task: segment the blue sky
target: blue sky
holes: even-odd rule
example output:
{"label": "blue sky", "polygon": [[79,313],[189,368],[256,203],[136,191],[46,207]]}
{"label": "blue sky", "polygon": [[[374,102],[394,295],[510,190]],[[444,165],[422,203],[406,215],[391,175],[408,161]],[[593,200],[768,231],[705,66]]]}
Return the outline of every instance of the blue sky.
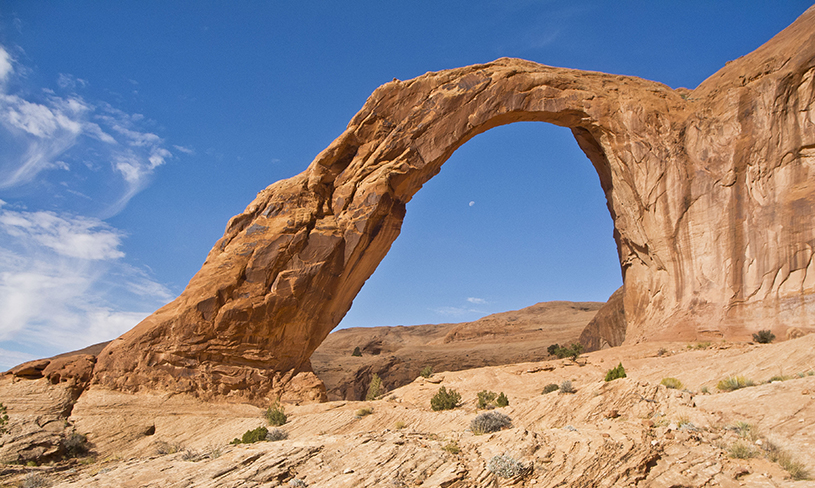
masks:
{"label": "blue sky", "polygon": [[[675,2],[592,1],[412,2],[249,2],[97,1],[41,2],[5,0],[0,5],[0,368],[112,339],[182,291],[224,229],[228,218],[240,212],[268,183],[297,174],[339,134],[375,88],[387,81],[512,56],[551,65],[631,75],[692,88],[729,61],[755,49],[809,8],[808,2],[697,1]],[[463,321],[548,300],[605,300],[621,283],[611,224],[596,174],[566,129],[527,122],[493,129],[463,145],[410,204],[401,235],[340,326],[393,325]]]}

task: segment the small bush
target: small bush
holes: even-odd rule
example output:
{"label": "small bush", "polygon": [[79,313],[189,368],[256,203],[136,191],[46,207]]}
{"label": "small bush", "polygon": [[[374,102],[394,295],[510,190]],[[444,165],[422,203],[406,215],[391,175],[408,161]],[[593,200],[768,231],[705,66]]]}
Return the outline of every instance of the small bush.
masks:
{"label": "small bush", "polygon": [[39,473],[29,473],[25,476],[22,487],[25,488],[46,488],[51,486],[51,482],[48,478],[43,475]]}
{"label": "small bush", "polygon": [[383,394],[384,392],[381,378],[375,373],[374,373],[369,384],[368,390],[366,396],[366,401],[371,401],[375,400]]}
{"label": "small bush", "polygon": [[474,434],[478,435],[500,431],[500,430],[511,427],[511,418],[503,413],[497,412],[486,412],[477,415],[470,423],[470,429]]}
{"label": "small bush", "polygon": [[701,391],[702,394],[708,394],[710,393],[708,387],[706,386],[702,386],[700,391]]}
{"label": "small bush", "polygon": [[789,473],[792,479],[797,480],[806,480],[810,479],[810,475],[804,464],[801,463],[795,460],[789,452],[783,450],[771,442],[768,441],[763,444],[763,446],[770,461],[777,463]]}
{"label": "small bush", "polygon": [[681,381],[675,378],[669,377],[661,379],[661,384],[665,386],[670,389],[680,389],[684,386]]}
{"label": "small bush", "polygon": [[717,383],[717,389],[721,391],[732,391],[750,386],[754,386],[754,381],[747,379],[743,376],[732,376],[725,379],[721,380]]}
{"label": "small bush", "polygon": [[561,394],[564,394],[575,393],[576,391],[573,386],[570,380],[564,380],[561,384],[559,388]]}
{"label": "small bush", "polygon": [[491,458],[487,465],[487,469],[499,477],[504,478],[513,478],[527,472],[529,468],[519,461],[505,454],[506,455],[498,455]]}
{"label": "small bush", "polygon": [[400,430],[406,427],[406,423],[402,421],[397,421],[394,425],[395,429]]}
{"label": "small bush", "polygon": [[748,423],[744,422],[737,422],[732,428],[740,438],[746,439],[754,443],[760,436],[758,429],[754,426]]}
{"label": "small bush", "polygon": [[283,407],[276,401],[271,407],[269,407],[265,413],[265,417],[269,425],[275,426],[279,426],[284,425],[287,421],[287,416],[284,411]]}
{"label": "small bush", "polygon": [[711,342],[707,341],[703,342],[701,342],[691,345],[687,345],[688,349],[697,350],[703,350],[709,348],[712,344]]}
{"label": "small bush", "polygon": [[496,403],[497,407],[505,407],[509,405],[509,403],[508,399],[505,394],[502,391],[497,398]]}
{"label": "small bush", "polygon": [[547,352],[551,355],[553,355],[560,359],[571,357],[575,362],[583,351],[585,347],[579,343],[574,343],[568,347],[561,346],[557,344],[550,345],[547,349]]}
{"label": "small bush", "polygon": [[253,430],[249,430],[243,434],[241,439],[234,438],[230,443],[234,445],[241,444],[249,444],[261,441],[265,441],[268,433],[268,429],[262,426]]}
{"label": "small bush", "polygon": [[777,381],[785,381],[791,379],[791,377],[786,375],[776,375],[767,380],[767,383],[771,383]]}
{"label": "small bush", "polygon": [[605,380],[607,382],[626,377],[627,376],[623,366],[620,362],[617,367],[611,369],[606,373]]}
{"label": "small bush", "polygon": [[434,374],[432,365],[426,365],[420,372],[420,376],[424,378],[430,378]]}
{"label": "small bush", "polygon": [[265,440],[272,442],[288,439],[288,432],[282,429],[278,428],[273,428],[266,433]]}
{"label": "small bush", "polygon": [[750,445],[740,441],[736,441],[728,450],[730,457],[741,459],[748,459],[756,456],[756,452],[754,448]]}
{"label": "small bush", "polygon": [[84,456],[90,451],[86,436],[75,432],[73,432],[61,441],[66,457],[73,458]]}
{"label": "small bush", "polygon": [[552,383],[545,386],[542,392],[542,394],[546,394],[559,390],[559,386],[554,383]]}
{"label": "small bush", "polygon": [[293,488],[301,488],[306,487],[308,486],[304,480],[296,478],[294,478],[288,482],[289,486]]}
{"label": "small bush", "polygon": [[367,408],[362,408],[356,411],[355,414],[356,417],[359,418],[369,415],[373,413],[373,408],[369,407],[365,407]]}
{"label": "small bush", "polygon": [[494,392],[486,390],[483,390],[477,393],[477,409],[490,409],[495,408],[495,400],[498,395]]}
{"label": "small bush", "polygon": [[351,355],[355,357],[361,357],[362,355],[362,354],[359,347],[357,345],[353,351]]}
{"label": "small bush", "polygon": [[760,330],[759,332],[752,335],[754,342],[765,344],[770,343],[777,337],[769,330]]}
{"label": "small bush", "polygon": [[443,447],[442,445],[442,450],[443,450],[451,454],[457,454],[460,452],[460,448],[456,441],[454,440],[449,440]]}
{"label": "small bush", "polygon": [[174,454],[180,451],[183,448],[177,443],[170,443],[163,441],[159,441],[156,445],[156,453],[160,455]]}
{"label": "small bush", "polygon": [[8,422],[9,418],[7,414],[7,408],[0,402],[0,435],[6,432]]}
{"label": "small bush", "polygon": [[430,400],[432,411],[437,411],[453,409],[460,405],[461,397],[459,393],[452,389],[448,391],[443,385],[438,391]]}

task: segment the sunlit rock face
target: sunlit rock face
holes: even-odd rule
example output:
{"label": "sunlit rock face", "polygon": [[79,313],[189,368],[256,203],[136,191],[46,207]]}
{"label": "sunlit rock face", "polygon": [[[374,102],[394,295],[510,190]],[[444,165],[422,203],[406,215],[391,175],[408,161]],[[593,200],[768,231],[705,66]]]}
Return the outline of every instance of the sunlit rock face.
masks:
{"label": "sunlit rock face", "polygon": [[815,266],[813,262],[815,199],[815,10],[810,9],[789,27],[753,53],[733,61],[692,91],[631,77],[550,67],[518,59],[500,59],[491,63],[426,74],[412,80],[387,83],[373,93],[345,131],[298,176],[269,185],[240,215],[234,217],[182,295],[112,343],[100,355],[95,370],[95,385],[128,391],[151,389],[190,392],[203,397],[234,398],[262,403],[290,391],[315,391],[310,400],[321,400],[317,379],[309,372],[308,357],[350,308],[353,299],[398,236],[408,202],[461,144],[492,127],[519,121],[540,121],[568,127],[595,167],[613,220],[624,284],[623,298],[627,343],[658,339],[741,339],[760,329],[772,328],[780,338],[790,326],[812,332],[815,313]]}

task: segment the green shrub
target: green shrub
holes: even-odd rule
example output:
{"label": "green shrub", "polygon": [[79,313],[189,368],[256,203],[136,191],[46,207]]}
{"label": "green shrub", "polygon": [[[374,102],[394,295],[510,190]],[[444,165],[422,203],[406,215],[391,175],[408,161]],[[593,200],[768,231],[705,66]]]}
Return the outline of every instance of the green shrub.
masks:
{"label": "green shrub", "polygon": [[276,401],[271,407],[269,407],[265,413],[265,417],[269,425],[275,426],[279,426],[284,425],[287,421],[287,416],[284,411],[284,408]]}
{"label": "green shrub", "polygon": [[545,386],[542,392],[542,394],[546,394],[559,390],[559,386],[554,383],[552,383]]}
{"label": "green shrub", "polygon": [[795,460],[791,454],[775,445],[773,442],[765,441],[762,446],[765,451],[768,458],[773,462],[777,463],[788,472],[793,480],[806,480],[810,479],[810,475],[805,465]]}
{"label": "green shrub", "polygon": [[756,456],[756,452],[754,448],[750,445],[740,441],[738,441],[731,445],[728,451],[730,456],[731,457],[739,459],[748,459]]}
{"label": "green shrub", "polygon": [[400,430],[406,427],[406,423],[402,421],[397,421],[394,425],[395,429]]}
{"label": "green shrub", "polygon": [[441,449],[451,454],[457,454],[460,452],[460,448],[456,441],[454,440],[449,440]]}
{"label": "green shrub", "polygon": [[477,415],[470,423],[470,429],[474,434],[478,435],[500,431],[500,430],[511,427],[511,418],[508,416],[500,412],[485,412]]}
{"label": "green shrub", "polygon": [[80,457],[85,455],[90,451],[86,436],[75,432],[73,432],[61,441],[66,457],[73,458]]}
{"label": "green shrub", "polygon": [[706,386],[702,386],[700,391],[701,391],[702,394],[708,394],[710,393],[708,387]]}
{"label": "green shrub", "polygon": [[661,379],[661,384],[665,386],[670,389],[680,389],[684,386],[681,381],[675,378],[669,377]]}
{"label": "green shrub", "polygon": [[487,469],[498,477],[505,478],[513,478],[527,472],[530,469],[522,463],[505,454],[503,455],[498,455],[491,458],[487,465]]}
{"label": "green shrub", "polygon": [[361,357],[362,355],[362,354],[359,347],[355,347],[351,355],[355,357]]}
{"label": "green shrub", "polygon": [[477,409],[490,409],[495,408],[495,400],[498,395],[494,392],[486,390],[483,390],[477,393]]}
{"label": "green shrub", "polygon": [[241,439],[234,438],[230,443],[234,445],[241,444],[249,444],[261,441],[265,441],[268,433],[268,429],[262,426],[253,430],[249,430],[243,434]]}
{"label": "green shrub", "polygon": [[505,407],[509,405],[509,403],[508,399],[505,394],[502,391],[497,398],[496,403],[497,407]]}
{"label": "green shrub", "polygon": [[765,344],[770,343],[777,337],[769,330],[760,330],[759,332],[752,335],[754,342]]}
{"label": "green shrub", "polygon": [[358,409],[355,413],[355,417],[360,418],[369,415],[373,413],[373,408],[369,407],[365,408]]}
{"label": "green shrub", "polygon": [[547,349],[547,351],[550,355],[554,355],[560,359],[571,357],[575,362],[583,351],[585,347],[579,343],[574,343],[568,347],[564,347],[557,344],[550,345]]}
{"label": "green shrub", "polygon": [[574,388],[570,380],[564,380],[561,384],[559,388],[561,394],[566,394],[575,393],[576,390]]}
{"label": "green shrub", "polygon": [[268,431],[264,440],[273,442],[288,439],[288,432],[282,429],[278,428],[273,428]]}
{"label": "green shrub", "polygon": [[721,380],[717,383],[717,388],[721,391],[732,391],[746,387],[754,386],[754,381],[747,379],[743,376],[732,376],[725,379]]}
{"label": "green shrub", "polygon": [[562,347],[558,344],[556,343],[549,346],[548,345],[547,351],[549,355],[556,355],[556,351]]}
{"label": "green shrub", "polygon": [[368,390],[366,396],[366,401],[371,401],[375,400],[383,394],[384,392],[381,378],[375,373],[374,373],[369,384]]}
{"label": "green shrub", "polygon": [[626,377],[627,376],[623,366],[620,362],[617,367],[611,369],[606,373],[605,380],[607,382]]}
{"label": "green shrub", "polygon": [[424,378],[430,378],[434,374],[432,365],[426,365],[420,372],[420,376]]}
{"label": "green shrub", "polygon": [[8,422],[9,418],[7,414],[7,408],[0,402],[0,435],[6,432]]}
{"label": "green shrub", "polygon": [[786,375],[776,375],[767,380],[767,383],[771,383],[777,381],[785,381],[791,379],[791,377]]}
{"label": "green shrub", "polygon": [[460,405],[461,397],[459,393],[452,389],[448,391],[443,385],[438,391],[430,400],[432,411],[437,411],[453,409]]}

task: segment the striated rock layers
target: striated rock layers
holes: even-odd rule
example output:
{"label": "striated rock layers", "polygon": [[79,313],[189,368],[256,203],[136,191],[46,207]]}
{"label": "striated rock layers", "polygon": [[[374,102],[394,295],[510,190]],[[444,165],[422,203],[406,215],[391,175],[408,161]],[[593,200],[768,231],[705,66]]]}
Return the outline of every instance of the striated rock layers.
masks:
{"label": "striated rock layers", "polygon": [[623,279],[627,343],[656,339],[689,340],[708,337],[743,338],[757,330],[771,328],[782,338],[788,326],[811,332],[815,315],[815,224],[815,8],[811,8],[794,23],[751,54],[731,62],[692,91],[637,78],[551,67],[514,59],[426,74],[410,81],[394,81],[377,88],[345,130],[302,174],[270,185],[241,214],[231,219],[224,234],[181,296],[108,345],[96,361],[94,384],[130,392],[144,387],[258,401],[278,395],[296,375],[309,384],[308,358],[349,309],[353,299],[398,236],[408,201],[468,139],[491,128],[518,121],[539,121],[569,127],[598,173],[613,221]]}

